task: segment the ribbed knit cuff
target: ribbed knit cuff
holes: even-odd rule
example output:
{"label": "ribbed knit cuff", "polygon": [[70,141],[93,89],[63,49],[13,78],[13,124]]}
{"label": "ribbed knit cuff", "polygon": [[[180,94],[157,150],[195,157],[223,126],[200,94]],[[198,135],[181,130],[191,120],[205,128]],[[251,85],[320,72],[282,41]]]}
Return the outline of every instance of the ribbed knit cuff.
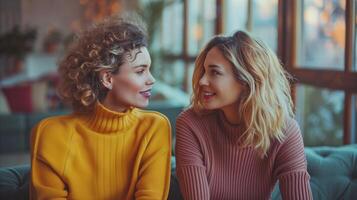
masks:
{"label": "ribbed knit cuff", "polygon": [[184,198],[184,199],[197,200],[209,200],[209,189],[206,175],[204,167],[194,166],[185,166],[183,167],[178,167],[177,170],[177,175],[179,180],[180,188],[182,194]]}
{"label": "ribbed knit cuff", "polygon": [[279,178],[280,188],[281,194],[283,199],[296,200],[312,200],[312,195],[309,180],[310,177],[306,171],[297,171],[299,172],[294,172],[283,175]]}

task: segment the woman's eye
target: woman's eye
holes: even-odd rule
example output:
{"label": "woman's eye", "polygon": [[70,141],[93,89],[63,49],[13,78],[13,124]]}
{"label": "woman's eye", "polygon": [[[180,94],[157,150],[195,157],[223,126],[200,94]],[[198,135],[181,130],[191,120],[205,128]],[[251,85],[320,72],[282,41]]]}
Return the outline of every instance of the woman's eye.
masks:
{"label": "woman's eye", "polygon": [[221,73],[215,70],[212,70],[211,73],[213,75],[220,75]]}
{"label": "woman's eye", "polygon": [[143,69],[136,72],[136,73],[140,75],[141,74],[143,74],[145,70]]}

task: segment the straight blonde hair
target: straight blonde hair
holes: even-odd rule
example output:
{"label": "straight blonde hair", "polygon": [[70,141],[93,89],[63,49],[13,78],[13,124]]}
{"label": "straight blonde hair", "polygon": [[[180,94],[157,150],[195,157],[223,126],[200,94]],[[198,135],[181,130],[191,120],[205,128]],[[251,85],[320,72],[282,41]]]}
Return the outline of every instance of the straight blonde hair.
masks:
{"label": "straight blonde hair", "polygon": [[191,106],[196,112],[201,114],[207,112],[204,108],[201,102],[199,81],[202,77],[204,73],[204,62],[208,53],[213,47],[217,47],[228,61],[232,63],[233,67],[233,71],[237,80],[243,84],[246,88],[243,92],[239,100],[239,108],[236,113],[241,116],[244,132],[240,138],[240,144],[244,147],[253,145],[258,151],[263,158],[269,149],[272,139],[276,139],[281,142],[284,138],[283,131],[286,119],[294,116],[292,108],[292,103],[289,80],[290,76],[283,68],[274,52],[270,49],[262,42],[254,38],[247,33],[242,31],[238,31],[232,36],[217,36],[210,40],[203,50],[201,51],[196,60],[192,83],[193,87],[193,93],[191,101]]}

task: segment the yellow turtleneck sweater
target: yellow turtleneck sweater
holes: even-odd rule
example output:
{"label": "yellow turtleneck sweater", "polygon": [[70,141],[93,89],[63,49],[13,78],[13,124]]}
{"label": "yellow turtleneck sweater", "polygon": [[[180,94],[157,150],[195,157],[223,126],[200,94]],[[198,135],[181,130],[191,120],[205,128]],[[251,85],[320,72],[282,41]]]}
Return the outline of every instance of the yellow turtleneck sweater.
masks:
{"label": "yellow turtleneck sweater", "polygon": [[98,102],[93,113],[85,115],[74,114],[63,116],[48,118],[40,122],[33,131],[31,141],[31,180],[30,195],[32,199],[101,199],[145,199],[150,200],[167,198],[170,182],[171,131],[168,119],[159,113],[137,109],[131,109],[124,113],[112,112]]}

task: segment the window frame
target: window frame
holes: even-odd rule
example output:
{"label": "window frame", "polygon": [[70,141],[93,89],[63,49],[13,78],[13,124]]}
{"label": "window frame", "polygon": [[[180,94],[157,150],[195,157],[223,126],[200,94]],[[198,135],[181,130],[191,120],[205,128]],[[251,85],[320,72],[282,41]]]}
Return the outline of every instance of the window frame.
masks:
{"label": "window frame", "polygon": [[[297,6],[300,0],[293,0],[289,1],[279,0],[278,5],[278,56],[286,69],[297,80],[292,85],[292,94],[294,102],[296,102],[296,84],[304,84],[327,89],[343,91],[345,95],[343,119],[343,144],[347,144],[354,143],[351,131],[352,129],[352,95],[357,93],[357,72],[352,72],[354,51],[353,46],[355,42],[355,25],[354,21],[355,15],[355,6],[356,2],[353,0],[346,0],[346,10],[345,17],[346,23],[344,61],[344,71],[336,70],[314,69],[302,68],[305,66],[298,66],[296,61],[297,55],[297,18]],[[320,77],[317,81],[316,77]]]}

